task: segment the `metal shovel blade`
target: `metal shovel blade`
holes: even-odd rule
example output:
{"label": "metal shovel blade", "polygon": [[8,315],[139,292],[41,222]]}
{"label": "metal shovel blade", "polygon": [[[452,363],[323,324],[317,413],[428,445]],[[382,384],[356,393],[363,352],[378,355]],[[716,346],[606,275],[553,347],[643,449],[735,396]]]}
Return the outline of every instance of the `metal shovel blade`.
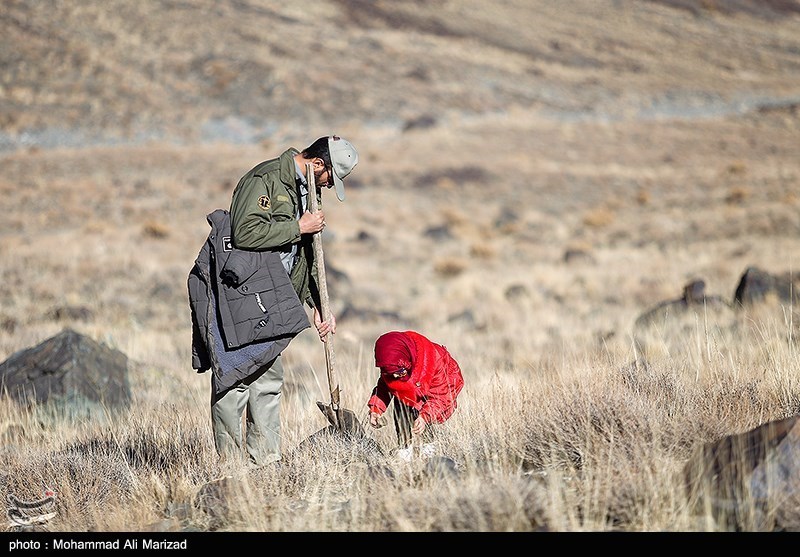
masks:
{"label": "metal shovel blade", "polygon": [[365,432],[355,413],[351,410],[340,408],[335,411],[331,405],[318,401],[317,405],[320,410],[327,419],[333,428],[338,431],[356,438],[365,436]]}

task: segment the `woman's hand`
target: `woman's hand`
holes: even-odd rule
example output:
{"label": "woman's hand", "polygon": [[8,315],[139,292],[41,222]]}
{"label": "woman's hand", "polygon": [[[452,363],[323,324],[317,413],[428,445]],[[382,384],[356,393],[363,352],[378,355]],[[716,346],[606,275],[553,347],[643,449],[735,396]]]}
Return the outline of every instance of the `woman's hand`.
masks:
{"label": "woman's hand", "polygon": [[418,416],[414,422],[412,426],[411,430],[414,435],[421,435],[424,431],[426,426],[426,422],[422,416]]}
{"label": "woman's hand", "polygon": [[373,428],[378,429],[386,425],[385,420],[381,419],[381,414],[374,412],[370,412],[369,418],[370,424]]}

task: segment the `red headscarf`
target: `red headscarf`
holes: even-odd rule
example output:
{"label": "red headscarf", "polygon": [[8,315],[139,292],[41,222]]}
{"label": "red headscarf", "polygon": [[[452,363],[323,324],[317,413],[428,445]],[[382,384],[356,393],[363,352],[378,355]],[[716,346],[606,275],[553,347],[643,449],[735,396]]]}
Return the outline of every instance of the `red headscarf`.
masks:
{"label": "red headscarf", "polygon": [[[383,334],[375,342],[375,358],[376,366],[380,368],[383,379],[389,389],[405,403],[414,404],[416,400],[416,388],[414,382],[410,380],[413,373],[415,346],[413,342],[405,333],[394,331]],[[400,369],[404,369],[408,371],[407,376],[396,378],[391,375]]]}
{"label": "red headscarf", "polygon": [[414,346],[411,340],[402,332],[393,331],[384,334],[379,337],[375,344],[375,365],[380,368],[382,373],[387,374],[395,373],[398,369],[406,369],[410,375],[413,365],[412,357]]}

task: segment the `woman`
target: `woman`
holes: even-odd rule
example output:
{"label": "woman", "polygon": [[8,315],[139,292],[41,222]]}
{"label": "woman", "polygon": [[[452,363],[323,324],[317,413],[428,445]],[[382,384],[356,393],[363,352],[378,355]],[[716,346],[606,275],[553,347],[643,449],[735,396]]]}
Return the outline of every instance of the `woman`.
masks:
{"label": "woman", "polygon": [[451,417],[457,406],[456,399],[464,384],[459,366],[444,346],[435,343],[416,331],[394,331],[380,335],[375,344],[375,364],[380,370],[380,376],[367,404],[370,410],[370,423],[375,429],[382,426],[381,416],[387,409],[389,402],[393,399],[395,429],[401,450],[408,448],[413,435],[422,435],[424,441],[432,441],[432,432],[428,425],[434,423],[442,423]]}

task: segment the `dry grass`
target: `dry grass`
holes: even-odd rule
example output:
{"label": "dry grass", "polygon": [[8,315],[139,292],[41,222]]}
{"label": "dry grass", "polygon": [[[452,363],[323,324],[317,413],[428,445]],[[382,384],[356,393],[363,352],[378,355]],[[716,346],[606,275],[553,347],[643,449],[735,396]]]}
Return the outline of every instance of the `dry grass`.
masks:
{"label": "dry grass", "polygon": [[[0,475],[10,493],[34,499],[47,487],[58,491],[58,516],[45,527],[54,531],[614,531],[715,531],[730,528],[690,505],[677,473],[699,444],[800,412],[797,309],[777,302],[723,316],[695,312],[639,332],[636,317],[662,301],[675,298],[689,279],[703,278],[708,294],[731,300],[741,273],[751,264],[775,273],[798,272],[800,246],[797,84],[800,21],[787,3],[737,2],[737,12],[690,2],[583,2],[570,12],[552,2],[454,3],[380,3],[319,0],[313,9],[330,17],[341,32],[322,49],[317,37],[309,37],[299,7],[256,3],[198,3],[222,19],[170,2],[155,18],[149,3],[63,3],[52,13],[33,2],[10,3],[3,25],[0,120],[0,200],[5,220],[0,231],[0,361],[69,327],[127,353],[134,399],[131,411],[69,416],[0,398]],[[461,364],[466,380],[458,411],[443,428],[442,451],[457,463],[458,478],[364,458],[355,448],[328,443],[300,452],[303,441],[327,424],[314,403],[328,400],[324,352],[314,333],[305,331],[285,350],[286,384],[282,408],[285,467],[273,473],[218,463],[211,439],[208,376],[192,372],[186,277],[209,230],[205,215],[227,205],[238,177],[257,162],[332,131],[356,144],[362,159],[349,181],[345,204],[324,193],[329,231],[324,238],[333,310],[340,316],[335,349],[344,404],[366,419],[365,403],[376,378],[371,346],[383,331],[412,328],[447,346]],[[233,17],[266,28],[279,12],[283,26],[262,36],[212,24]],[[393,448],[391,426],[371,433],[385,449]],[[382,465],[397,474],[393,482],[374,473]],[[341,76],[358,76],[354,88]]]}
{"label": "dry grass", "polygon": [[[529,364],[501,367],[478,351],[469,351],[453,332],[451,350],[460,355],[468,384],[455,417],[443,427],[441,449],[457,463],[458,478],[424,471],[421,464],[399,464],[390,459],[366,462],[353,447],[321,443],[299,457],[293,452],[309,434],[323,427],[324,421],[312,402],[325,398],[313,373],[296,362],[287,367],[287,392],[283,403],[285,463],[281,471],[249,472],[240,464],[220,469],[211,443],[204,382],[175,367],[170,374],[138,367],[132,378],[136,396],[132,412],[87,418],[77,422],[43,418],[44,408],[23,409],[5,400],[2,411],[5,427],[3,465],[10,493],[35,499],[46,486],[58,491],[58,516],[48,528],[69,531],[108,531],[165,529],[237,531],[248,530],[293,531],[522,531],[534,529],[557,531],[692,531],[717,529],[711,517],[696,513],[688,503],[679,472],[697,444],[800,412],[800,382],[795,371],[800,363],[795,345],[786,341],[784,324],[751,321],[752,330],[688,348],[684,355],[655,360],[647,366],[633,367],[630,359],[601,351],[555,348]],[[365,418],[363,404],[375,378],[368,361],[348,343],[341,343],[337,357],[344,375],[345,403]],[[223,494],[207,501],[207,482],[230,475]],[[388,427],[373,436],[386,448],[393,446]],[[393,481],[370,471],[387,469],[395,474]]]}

